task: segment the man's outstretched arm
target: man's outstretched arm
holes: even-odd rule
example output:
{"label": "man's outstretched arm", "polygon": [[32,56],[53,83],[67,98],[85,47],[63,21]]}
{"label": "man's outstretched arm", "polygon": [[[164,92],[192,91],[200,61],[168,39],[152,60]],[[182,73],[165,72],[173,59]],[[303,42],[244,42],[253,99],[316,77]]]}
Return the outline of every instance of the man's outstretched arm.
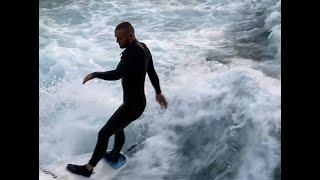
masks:
{"label": "man's outstretched arm", "polygon": [[124,59],[121,59],[121,60],[118,65],[116,69],[114,70],[102,72],[95,72],[88,74],[85,78],[83,82],[83,84],[88,81],[92,79],[97,78],[107,80],[118,80],[122,77],[123,77],[127,70],[127,65]]}

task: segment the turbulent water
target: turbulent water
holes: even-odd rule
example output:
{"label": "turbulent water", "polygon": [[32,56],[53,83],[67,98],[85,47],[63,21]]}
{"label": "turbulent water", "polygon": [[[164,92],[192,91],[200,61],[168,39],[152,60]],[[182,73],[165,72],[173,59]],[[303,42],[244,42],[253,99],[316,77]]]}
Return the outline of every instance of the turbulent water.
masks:
{"label": "turbulent water", "polygon": [[[176,179],[261,180],[280,179],[281,129],[281,53],[280,45],[281,27],[281,2],[277,0],[204,0],[136,1],[96,0],[40,0],[39,12],[40,48],[39,52],[40,62],[40,134],[39,139],[40,167],[62,160],[70,160],[74,156],[93,151],[97,138],[97,133],[122,102],[122,90],[120,81],[93,80],[82,86],[82,81],[86,74],[96,71],[114,70],[120,59],[120,53],[124,50],[119,48],[114,35],[114,27],[121,22],[128,21],[134,26],[137,39],[147,44],[151,50],[163,93],[167,98],[169,105],[167,110],[162,110],[154,99],[155,91],[147,77],[145,88],[147,104],[144,114],[125,129],[126,141],[123,149],[131,159],[116,179]],[[113,136],[109,142],[109,149],[113,144]]]}

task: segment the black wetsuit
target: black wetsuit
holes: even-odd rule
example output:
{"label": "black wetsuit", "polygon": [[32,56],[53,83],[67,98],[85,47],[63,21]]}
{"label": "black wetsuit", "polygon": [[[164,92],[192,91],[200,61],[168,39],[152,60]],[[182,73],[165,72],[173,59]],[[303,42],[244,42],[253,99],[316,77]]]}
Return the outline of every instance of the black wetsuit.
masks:
{"label": "black wetsuit", "polygon": [[146,99],[144,91],[144,85],[146,73],[148,73],[149,78],[157,94],[161,93],[159,82],[159,79],[154,68],[153,63],[152,56],[149,50],[144,43],[135,40],[123,51],[121,59],[116,69],[114,70],[103,72],[93,72],[93,77],[108,80],[119,80],[121,77],[123,90],[123,102],[122,104],[111,117],[98,134],[98,140],[92,156],[89,162],[92,166],[96,166],[96,165],[104,155],[107,149],[110,136],[115,135],[114,146],[112,152],[115,156],[119,155],[125,140],[125,137],[123,129],[142,115],[146,105]]}

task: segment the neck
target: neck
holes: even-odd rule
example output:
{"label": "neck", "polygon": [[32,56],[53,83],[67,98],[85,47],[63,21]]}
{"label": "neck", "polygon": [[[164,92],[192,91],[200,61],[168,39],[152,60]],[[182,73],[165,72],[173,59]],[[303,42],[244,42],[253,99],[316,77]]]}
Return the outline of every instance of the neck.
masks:
{"label": "neck", "polygon": [[133,39],[129,39],[129,45],[131,45],[136,39],[134,37]]}

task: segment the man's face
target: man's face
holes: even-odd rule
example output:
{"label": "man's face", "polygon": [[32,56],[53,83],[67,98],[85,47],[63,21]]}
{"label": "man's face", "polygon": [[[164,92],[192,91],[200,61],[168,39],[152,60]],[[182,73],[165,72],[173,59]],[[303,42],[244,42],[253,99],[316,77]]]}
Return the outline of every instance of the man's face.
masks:
{"label": "man's face", "polygon": [[129,37],[125,30],[121,29],[117,30],[115,32],[116,41],[122,49],[128,47],[129,43]]}

